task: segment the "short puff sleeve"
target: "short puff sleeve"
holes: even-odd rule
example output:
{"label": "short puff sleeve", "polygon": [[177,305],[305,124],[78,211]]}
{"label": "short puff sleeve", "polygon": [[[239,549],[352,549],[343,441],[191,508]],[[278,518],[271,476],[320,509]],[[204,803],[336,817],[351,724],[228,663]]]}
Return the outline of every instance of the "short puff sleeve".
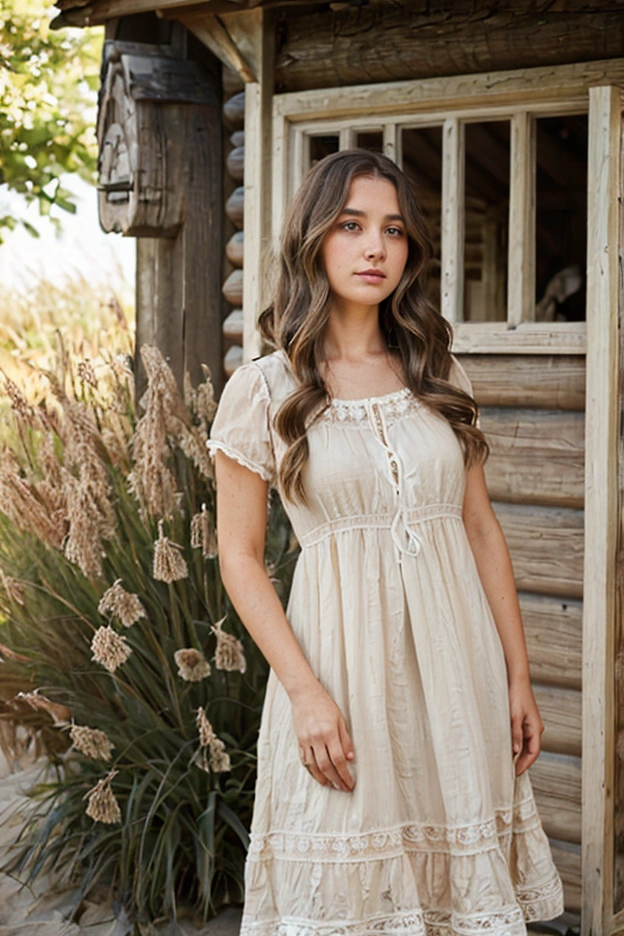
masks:
{"label": "short puff sleeve", "polygon": [[[453,354],[451,354],[452,363],[448,378],[449,382],[453,385],[462,390],[474,399],[474,394],[472,384],[464,368]],[[480,420],[477,416],[476,426],[480,428]]]}
{"label": "short puff sleeve", "polygon": [[276,487],[276,466],[269,426],[269,414],[270,394],[263,373],[253,361],[238,367],[228,379],[222,391],[206,445],[210,456],[213,461],[216,450],[221,450],[229,457],[258,474],[273,487]]}

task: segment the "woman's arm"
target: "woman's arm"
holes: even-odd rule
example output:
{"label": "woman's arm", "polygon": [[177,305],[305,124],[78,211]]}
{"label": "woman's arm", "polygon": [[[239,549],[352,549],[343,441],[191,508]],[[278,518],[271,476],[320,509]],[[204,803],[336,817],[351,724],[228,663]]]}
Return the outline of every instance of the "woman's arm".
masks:
{"label": "woman's arm", "polygon": [[258,474],[239,464],[218,450],[215,454],[217,502],[217,530],[220,568],[223,584],[240,618],[287,692],[293,708],[293,720],[302,758],[317,781],[323,785],[330,783],[346,792],[355,786],[347,765],[354,757],[353,746],[342,713],[315,676],[293,632],[264,564],[268,485]]}
{"label": "woman's arm", "polygon": [[527,653],[520,609],[509,552],[504,535],[490,502],[482,465],[475,465],[466,471],[466,487],[463,509],[463,519],[477,567],[501,640],[507,665],[512,726],[513,754],[517,756],[516,775],[523,773],[538,757],[544,728],[531,687]]}

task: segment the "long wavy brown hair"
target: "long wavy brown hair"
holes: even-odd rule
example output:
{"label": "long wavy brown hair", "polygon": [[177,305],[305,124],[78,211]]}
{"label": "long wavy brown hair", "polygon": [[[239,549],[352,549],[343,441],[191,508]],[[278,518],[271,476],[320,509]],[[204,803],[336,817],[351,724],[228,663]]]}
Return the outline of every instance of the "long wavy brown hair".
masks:
{"label": "long wavy brown hair", "polygon": [[274,299],[259,316],[260,335],[270,347],[284,349],[299,385],[284,401],[275,415],[274,427],[287,445],[278,473],[284,494],[290,500],[308,502],[301,474],[309,453],[307,429],[331,403],[331,396],[317,365],[325,359],[324,343],[329,314],[330,288],[322,261],[321,248],[325,237],[333,228],[345,204],[352,179],[360,176],[387,179],[395,186],[408,240],[408,257],[402,277],[394,292],[379,305],[379,326],[387,348],[398,349],[407,384],[416,397],[448,421],[461,442],[466,466],[487,459],[488,445],[477,425],[477,407],[473,398],[450,383],[452,328],[426,295],[424,278],[433,251],[427,224],[406,176],[388,157],[364,150],[351,148],[321,159],[306,175],[289,208],[282,232]]}

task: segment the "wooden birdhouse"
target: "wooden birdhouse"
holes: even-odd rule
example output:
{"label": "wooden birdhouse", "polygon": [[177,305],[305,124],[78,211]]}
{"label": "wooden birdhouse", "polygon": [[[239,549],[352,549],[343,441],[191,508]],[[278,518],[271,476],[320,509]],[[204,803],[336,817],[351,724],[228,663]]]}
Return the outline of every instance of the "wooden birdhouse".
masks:
{"label": "wooden birdhouse", "polygon": [[179,105],[198,106],[213,102],[214,92],[199,63],[178,58],[165,52],[168,47],[134,43],[106,41],[103,60],[103,84],[101,89],[97,128],[99,147],[99,216],[102,229],[142,237],[174,237],[181,227],[184,209],[183,188],[179,183],[184,171],[185,152],[181,145]]}

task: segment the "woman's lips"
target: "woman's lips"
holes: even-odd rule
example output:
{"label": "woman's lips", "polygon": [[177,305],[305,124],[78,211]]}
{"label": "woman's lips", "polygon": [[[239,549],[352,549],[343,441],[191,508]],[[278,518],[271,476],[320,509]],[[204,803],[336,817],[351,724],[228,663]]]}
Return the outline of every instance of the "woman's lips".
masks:
{"label": "woman's lips", "polygon": [[365,282],[372,284],[378,284],[384,281],[386,277],[381,273],[373,273],[365,272],[356,274],[359,278]]}

